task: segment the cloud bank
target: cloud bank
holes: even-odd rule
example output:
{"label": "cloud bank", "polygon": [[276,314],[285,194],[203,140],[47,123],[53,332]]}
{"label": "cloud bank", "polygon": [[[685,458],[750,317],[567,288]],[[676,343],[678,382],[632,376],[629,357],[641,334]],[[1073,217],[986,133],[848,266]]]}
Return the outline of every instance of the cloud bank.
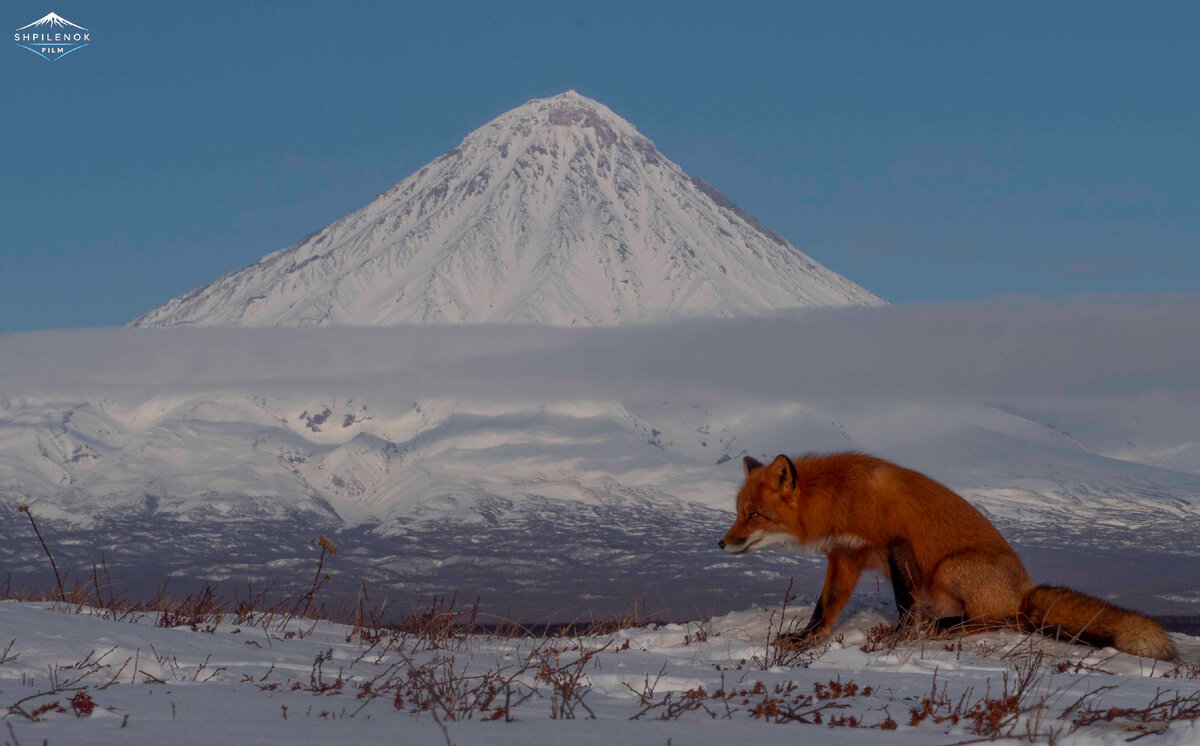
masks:
{"label": "cloud bank", "polygon": [[0,336],[0,392],[8,396],[65,392],[164,392],[259,385],[285,388],[318,386],[406,395],[505,398],[629,398],[680,397],[694,391],[740,399],[895,399],[993,401],[1158,396],[1195,397],[1200,386],[1200,296],[1082,296],[1059,301],[1015,296],[979,302],[902,305],[879,309],[817,310],[753,318],[687,321],[621,328],[579,329],[521,326],[415,326],[380,328],[240,328],[141,330],[107,328],[23,333]]}

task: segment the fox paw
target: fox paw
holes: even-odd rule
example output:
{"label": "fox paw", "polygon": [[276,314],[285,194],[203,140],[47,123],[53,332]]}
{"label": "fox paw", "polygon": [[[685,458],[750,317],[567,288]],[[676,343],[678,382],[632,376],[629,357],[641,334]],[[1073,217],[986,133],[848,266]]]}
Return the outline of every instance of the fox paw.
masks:
{"label": "fox paw", "polygon": [[782,633],[777,636],[773,643],[775,647],[796,650],[803,650],[816,646],[825,636],[826,632],[823,630]]}

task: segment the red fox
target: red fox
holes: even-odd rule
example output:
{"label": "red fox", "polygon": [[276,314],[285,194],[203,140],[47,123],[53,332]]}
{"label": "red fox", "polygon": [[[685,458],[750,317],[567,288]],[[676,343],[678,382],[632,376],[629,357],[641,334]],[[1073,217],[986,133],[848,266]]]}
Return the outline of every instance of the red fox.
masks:
{"label": "red fox", "polygon": [[920,473],[865,454],[849,452],[826,455],[809,454],[794,460],[782,454],[767,466],[748,456],[744,460],[746,479],[737,497],[737,519],[718,546],[735,555],[773,544],[821,552],[829,557],[826,578],[810,622],[791,642],[815,641],[829,632],[865,569],[875,570],[889,577],[903,624],[924,619],[970,631],[1011,624],[1098,646],[1111,646],[1131,654],[1168,660],[1177,660],[1176,650],[1160,625],[1149,618],[1069,589],[1032,583],[1014,550],[985,516],[954,492]]}

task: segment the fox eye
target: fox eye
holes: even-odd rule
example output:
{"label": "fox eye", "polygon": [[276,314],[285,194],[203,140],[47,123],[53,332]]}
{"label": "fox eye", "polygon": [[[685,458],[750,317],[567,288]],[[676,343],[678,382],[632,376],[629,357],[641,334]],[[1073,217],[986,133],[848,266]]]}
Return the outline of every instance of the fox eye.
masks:
{"label": "fox eye", "polygon": [[747,520],[751,520],[755,518],[760,517],[760,513],[756,512],[750,512],[747,516]]}

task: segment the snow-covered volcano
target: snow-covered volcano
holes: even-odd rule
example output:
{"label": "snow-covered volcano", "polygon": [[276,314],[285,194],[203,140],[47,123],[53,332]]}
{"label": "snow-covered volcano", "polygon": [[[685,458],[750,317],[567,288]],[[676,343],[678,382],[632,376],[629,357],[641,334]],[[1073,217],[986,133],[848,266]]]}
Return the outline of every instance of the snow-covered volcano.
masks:
{"label": "snow-covered volcano", "polygon": [[457,147],[417,171],[366,206],[291,246],[171,301],[134,321],[133,326],[212,325],[384,325],[413,322],[527,322],[560,325],[611,325],[677,315],[730,316],[777,308],[882,304],[880,298],[818,264],[758,222],[703,180],[689,176],[629,123],[599,103],[570,90],[551,98],[532,100],[472,132]]}

